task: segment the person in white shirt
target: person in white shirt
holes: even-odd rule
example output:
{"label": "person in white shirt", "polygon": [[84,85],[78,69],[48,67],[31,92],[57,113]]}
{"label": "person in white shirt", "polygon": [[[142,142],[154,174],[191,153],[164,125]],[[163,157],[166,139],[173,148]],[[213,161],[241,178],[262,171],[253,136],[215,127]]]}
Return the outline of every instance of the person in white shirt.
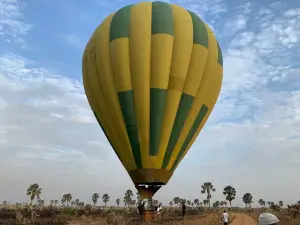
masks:
{"label": "person in white shirt", "polygon": [[225,209],[223,213],[222,212],[221,221],[222,221],[224,225],[228,225],[229,217],[228,213],[227,213]]}
{"label": "person in white shirt", "polygon": [[157,215],[159,215],[161,210],[162,210],[162,205],[160,203],[157,207],[156,211]]}
{"label": "person in white shirt", "polygon": [[260,214],[258,219],[259,221],[259,225],[278,225],[280,221],[279,220],[274,214],[268,213],[264,213]]}

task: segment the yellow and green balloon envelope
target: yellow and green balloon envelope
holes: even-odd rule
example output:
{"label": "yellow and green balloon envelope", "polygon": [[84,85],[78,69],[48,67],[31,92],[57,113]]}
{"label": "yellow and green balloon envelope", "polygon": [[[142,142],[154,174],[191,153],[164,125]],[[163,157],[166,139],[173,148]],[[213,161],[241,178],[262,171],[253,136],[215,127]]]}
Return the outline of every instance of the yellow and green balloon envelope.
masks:
{"label": "yellow and green balloon envelope", "polygon": [[88,100],[97,120],[115,152],[126,169],[142,197],[152,197],[161,186],[167,184],[174,171],[193,143],[207,120],[217,100],[222,85],[223,67],[222,51],[211,29],[194,13],[186,10],[180,6],[161,2],[143,2],[133,5],[129,5],[108,16],[94,32],[85,49],[83,57],[83,83]]}

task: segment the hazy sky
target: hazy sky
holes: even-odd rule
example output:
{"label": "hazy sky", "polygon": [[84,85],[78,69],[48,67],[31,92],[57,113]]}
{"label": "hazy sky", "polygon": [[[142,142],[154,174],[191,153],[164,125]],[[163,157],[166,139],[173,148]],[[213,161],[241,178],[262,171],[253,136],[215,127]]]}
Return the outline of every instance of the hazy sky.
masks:
{"label": "hazy sky", "polygon": [[[47,203],[51,198],[60,200],[63,193],[72,193],[74,197],[90,203],[92,193],[109,194],[113,203],[118,196],[122,199],[127,188],[135,191],[130,179],[115,155],[92,114],[83,90],[81,74],[81,60],[84,47],[95,28],[106,16],[125,5],[138,2],[133,0],[100,0],[96,1],[52,0],[0,0],[0,198],[11,202],[27,200],[25,192],[29,185],[37,181],[43,189],[43,197]],[[213,200],[223,200],[222,189],[229,184],[237,189],[237,198],[233,205],[242,205],[241,198],[245,192],[251,192],[256,202],[260,197],[267,201],[276,201],[283,200],[286,204],[300,199],[300,107],[300,3],[296,0],[288,0],[275,2],[270,0],[237,1],[233,0],[176,0],[168,2],[176,3],[195,12],[213,28],[223,50],[224,62],[224,74],[223,85],[218,102],[207,124],[168,184],[155,197],[167,204],[175,196],[189,199],[204,198],[200,193],[201,184],[207,181],[214,183],[217,190],[213,195]]]}

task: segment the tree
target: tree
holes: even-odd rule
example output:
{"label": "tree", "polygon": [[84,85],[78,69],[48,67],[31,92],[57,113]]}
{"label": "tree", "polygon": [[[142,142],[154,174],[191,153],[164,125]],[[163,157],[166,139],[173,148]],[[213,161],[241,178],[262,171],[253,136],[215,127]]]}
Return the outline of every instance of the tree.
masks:
{"label": "tree", "polygon": [[69,193],[65,194],[64,194],[61,201],[62,204],[67,203],[67,205],[69,205],[72,199],[72,195]]}
{"label": "tree", "polygon": [[182,200],[178,197],[174,197],[173,200],[173,201],[175,205],[179,205],[181,201]]}
{"label": "tree", "polygon": [[199,201],[200,203],[199,199],[194,199],[194,204],[198,206],[199,206]]}
{"label": "tree", "polygon": [[187,200],[187,205],[190,206],[191,206],[191,201],[189,200]]}
{"label": "tree", "polygon": [[207,196],[208,204],[210,209],[210,200],[212,196],[211,197],[211,192],[215,192],[216,190],[212,184],[211,182],[205,182],[201,187],[202,190],[201,191],[202,194],[206,194]]}
{"label": "tree", "polygon": [[132,200],[133,194],[132,190],[128,189],[125,193],[125,196],[123,200],[126,208],[127,205],[129,207]]}
{"label": "tree", "polygon": [[106,205],[110,198],[108,194],[104,194],[102,197],[103,202],[105,203],[105,208],[106,206]]}
{"label": "tree", "polygon": [[29,197],[30,201],[30,205],[32,205],[32,204],[35,199],[39,199],[42,192],[42,190],[38,184],[37,183],[33,183],[35,184],[30,185],[28,189],[27,190],[27,196]]}
{"label": "tree", "polygon": [[271,206],[271,202],[269,200],[267,203],[270,208]]}
{"label": "tree", "polygon": [[213,203],[213,207],[215,208],[219,208],[220,205],[220,201],[217,201]]}
{"label": "tree", "polygon": [[173,205],[173,201],[170,201],[169,204],[170,207],[174,206]]}
{"label": "tree", "polygon": [[79,204],[80,200],[79,199],[75,199],[74,204],[79,207],[80,205]]}
{"label": "tree", "polygon": [[205,199],[204,201],[203,199],[203,204],[205,207],[209,204],[209,200]]}
{"label": "tree", "polygon": [[118,199],[117,197],[116,202],[116,203],[119,208],[120,201],[119,197]]}
{"label": "tree", "polygon": [[225,187],[223,191],[223,195],[227,196],[226,197],[226,199],[230,204],[230,208],[232,205],[232,201],[235,199],[236,193],[235,187],[234,189],[233,187],[228,185],[228,186]]}
{"label": "tree", "polygon": [[263,199],[259,199],[258,203],[262,206],[261,207],[265,206],[265,201]]}
{"label": "tree", "polygon": [[222,207],[227,205],[227,202],[225,201],[221,201],[220,203],[220,207],[221,205]]}
{"label": "tree", "polygon": [[83,202],[78,202],[77,205],[79,207],[84,207],[85,203]]}
{"label": "tree", "polygon": [[58,204],[58,200],[54,200],[54,205],[56,206]]}
{"label": "tree", "polygon": [[243,203],[244,202],[247,208],[247,206],[251,207],[250,203],[251,204],[253,202],[252,199],[253,198],[251,194],[249,193],[245,193],[242,199],[243,199]]}
{"label": "tree", "polygon": [[187,200],[185,199],[180,199],[180,203],[182,204],[186,204],[187,202]]}
{"label": "tree", "polygon": [[279,206],[282,208],[284,204],[283,205],[283,201],[279,201]]}
{"label": "tree", "polygon": [[38,201],[38,205],[40,206],[44,206],[44,200],[39,198],[37,201]]}
{"label": "tree", "polygon": [[98,193],[94,193],[92,196],[92,201],[95,207],[95,205],[96,205],[99,198],[99,194]]}

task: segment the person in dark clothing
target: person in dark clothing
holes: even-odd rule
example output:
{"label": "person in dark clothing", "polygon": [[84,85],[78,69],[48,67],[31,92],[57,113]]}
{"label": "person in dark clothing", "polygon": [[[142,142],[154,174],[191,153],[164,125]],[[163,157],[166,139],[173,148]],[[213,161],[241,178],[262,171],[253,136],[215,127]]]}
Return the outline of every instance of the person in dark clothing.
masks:
{"label": "person in dark clothing", "polygon": [[182,213],[183,217],[185,217],[186,211],[186,206],[184,202],[182,202]]}
{"label": "person in dark clothing", "polygon": [[144,212],[145,210],[145,202],[141,203],[138,205],[138,210],[140,214]]}

